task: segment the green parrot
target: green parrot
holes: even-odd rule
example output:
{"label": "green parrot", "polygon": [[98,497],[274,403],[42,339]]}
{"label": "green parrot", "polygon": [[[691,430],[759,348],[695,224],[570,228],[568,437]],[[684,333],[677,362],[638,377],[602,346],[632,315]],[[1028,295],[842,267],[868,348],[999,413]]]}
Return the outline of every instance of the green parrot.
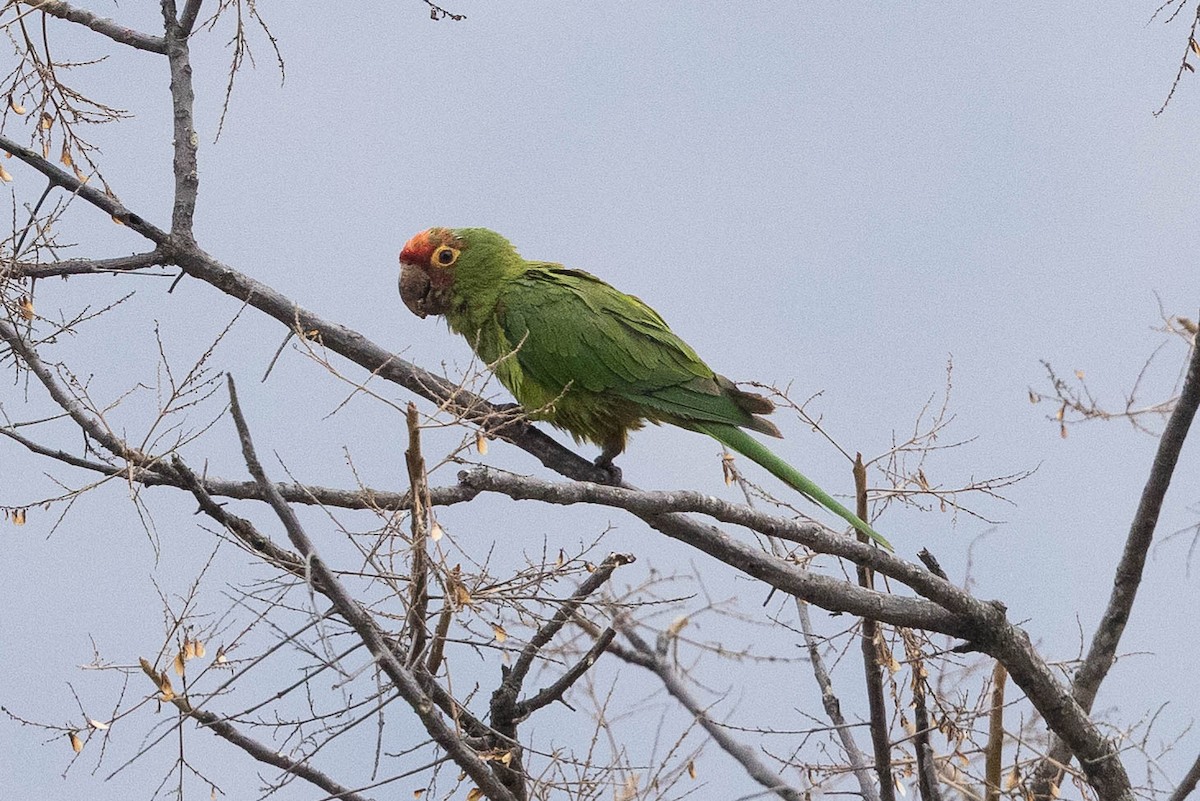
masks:
{"label": "green parrot", "polygon": [[443,315],[452,331],[461,334],[534,420],[543,420],[601,448],[597,466],[613,469],[612,460],[625,449],[628,432],[640,429],[646,422],[667,423],[709,435],[728,448],[756,462],[792,488],[836,514],[887,549],[892,547],[874,529],[742,429],[780,437],[777,427],[762,417],[775,409],[769,398],[742,390],[709,367],[639,298],[623,293],[589,273],[552,263],[526,261],[505,237],[484,228],[437,228],[415,234],[401,251],[400,294],[406,306],[418,316]]}

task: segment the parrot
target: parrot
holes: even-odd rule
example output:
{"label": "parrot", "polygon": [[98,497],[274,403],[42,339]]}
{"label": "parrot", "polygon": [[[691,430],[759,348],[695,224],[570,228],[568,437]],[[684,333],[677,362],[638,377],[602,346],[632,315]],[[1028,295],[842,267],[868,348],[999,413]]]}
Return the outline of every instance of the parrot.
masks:
{"label": "parrot", "polygon": [[555,263],[525,260],[505,237],[489,229],[433,227],[412,236],[401,250],[399,288],[403,304],[418,317],[443,316],[451,331],[462,336],[532,419],[550,424],[602,449],[596,464],[617,474],[613,459],[625,450],[628,434],[649,423],[673,425],[710,436],[725,447],[753,461],[805,497],[831,511],[890,552],[892,546],[869,525],[745,431],[781,438],[778,428],[763,417],[775,409],[771,399],[739,388],[734,382],[712,370],[651,307],[635,296],[623,293],[592,274]]}

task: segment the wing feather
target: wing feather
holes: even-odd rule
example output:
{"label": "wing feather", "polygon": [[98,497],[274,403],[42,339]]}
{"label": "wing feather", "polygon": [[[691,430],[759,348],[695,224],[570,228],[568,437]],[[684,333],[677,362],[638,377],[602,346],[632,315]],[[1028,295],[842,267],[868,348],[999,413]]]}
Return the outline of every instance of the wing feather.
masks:
{"label": "wing feather", "polygon": [[708,421],[751,427],[771,434],[773,426],[753,416],[739,405],[718,376],[673,332],[656,312],[634,296],[622,293],[589,273],[547,264],[535,264],[507,287],[502,296],[500,323],[507,341],[520,344],[514,357],[527,379],[533,379],[553,394],[570,387],[642,405],[648,418],[669,422]]}

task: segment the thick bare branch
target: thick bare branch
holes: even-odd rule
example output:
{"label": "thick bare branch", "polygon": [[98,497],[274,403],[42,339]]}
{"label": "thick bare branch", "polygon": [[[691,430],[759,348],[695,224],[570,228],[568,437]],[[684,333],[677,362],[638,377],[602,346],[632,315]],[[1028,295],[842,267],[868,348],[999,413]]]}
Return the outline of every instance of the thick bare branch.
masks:
{"label": "thick bare branch", "polygon": [[179,18],[179,25],[181,33],[185,36],[190,36],[192,32],[200,11],[203,0],[187,0]]}
{"label": "thick bare branch", "polygon": [[166,54],[166,44],[163,38],[149,35],[121,25],[110,19],[99,16],[88,10],[75,7],[62,0],[18,0],[21,4],[55,17],[80,24],[117,42],[137,49],[160,54]]}
{"label": "thick bare branch", "polygon": [[171,234],[176,241],[188,245],[194,244],[193,222],[199,184],[197,155],[198,139],[194,126],[194,94],[187,32],[182,28],[177,15],[175,0],[162,0],[166,48],[166,52],[170,65],[170,90],[172,101],[174,132],[173,174],[176,180],[172,216]]}
{"label": "thick bare branch", "polygon": [[[1001,605],[980,601],[929,572],[887,553],[812,526],[776,518],[697,493],[644,493],[588,483],[552,484],[482,469],[460,472],[460,481],[485,491],[500,492],[516,499],[534,499],[557,504],[588,502],[625,508],[654,523],[664,533],[675,536],[661,518],[681,518],[691,524],[679,539],[783,591],[827,609],[865,616],[895,625],[939,631],[970,640],[974,647],[1000,660],[1053,731],[1067,741],[1103,801],[1131,801],[1130,782],[1113,743],[1107,740],[1031,646],[1027,633],[1007,621]],[[841,556],[907,583],[939,606],[931,606],[924,600],[872,593],[854,585],[783,564],[709,527],[699,526],[704,533],[697,539],[695,523],[677,512],[700,512],[726,523],[746,526],[767,535],[797,541],[817,550]],[[677,514],[663,515],[655,511],[670,508]]]}

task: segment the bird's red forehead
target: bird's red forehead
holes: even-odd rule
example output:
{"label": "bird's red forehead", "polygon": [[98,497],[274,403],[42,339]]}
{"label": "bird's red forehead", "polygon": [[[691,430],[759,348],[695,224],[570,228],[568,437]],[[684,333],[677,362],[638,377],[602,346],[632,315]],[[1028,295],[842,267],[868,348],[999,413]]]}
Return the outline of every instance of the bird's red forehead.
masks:
{"label": "bird's red forehead", "polygon": [[434,251],[441,245],[452,242],[454,238],[452,230],[445,228],[430,228],[415,235],[408,240],[401,252],[400,261],[413,264],[428,264]]}

